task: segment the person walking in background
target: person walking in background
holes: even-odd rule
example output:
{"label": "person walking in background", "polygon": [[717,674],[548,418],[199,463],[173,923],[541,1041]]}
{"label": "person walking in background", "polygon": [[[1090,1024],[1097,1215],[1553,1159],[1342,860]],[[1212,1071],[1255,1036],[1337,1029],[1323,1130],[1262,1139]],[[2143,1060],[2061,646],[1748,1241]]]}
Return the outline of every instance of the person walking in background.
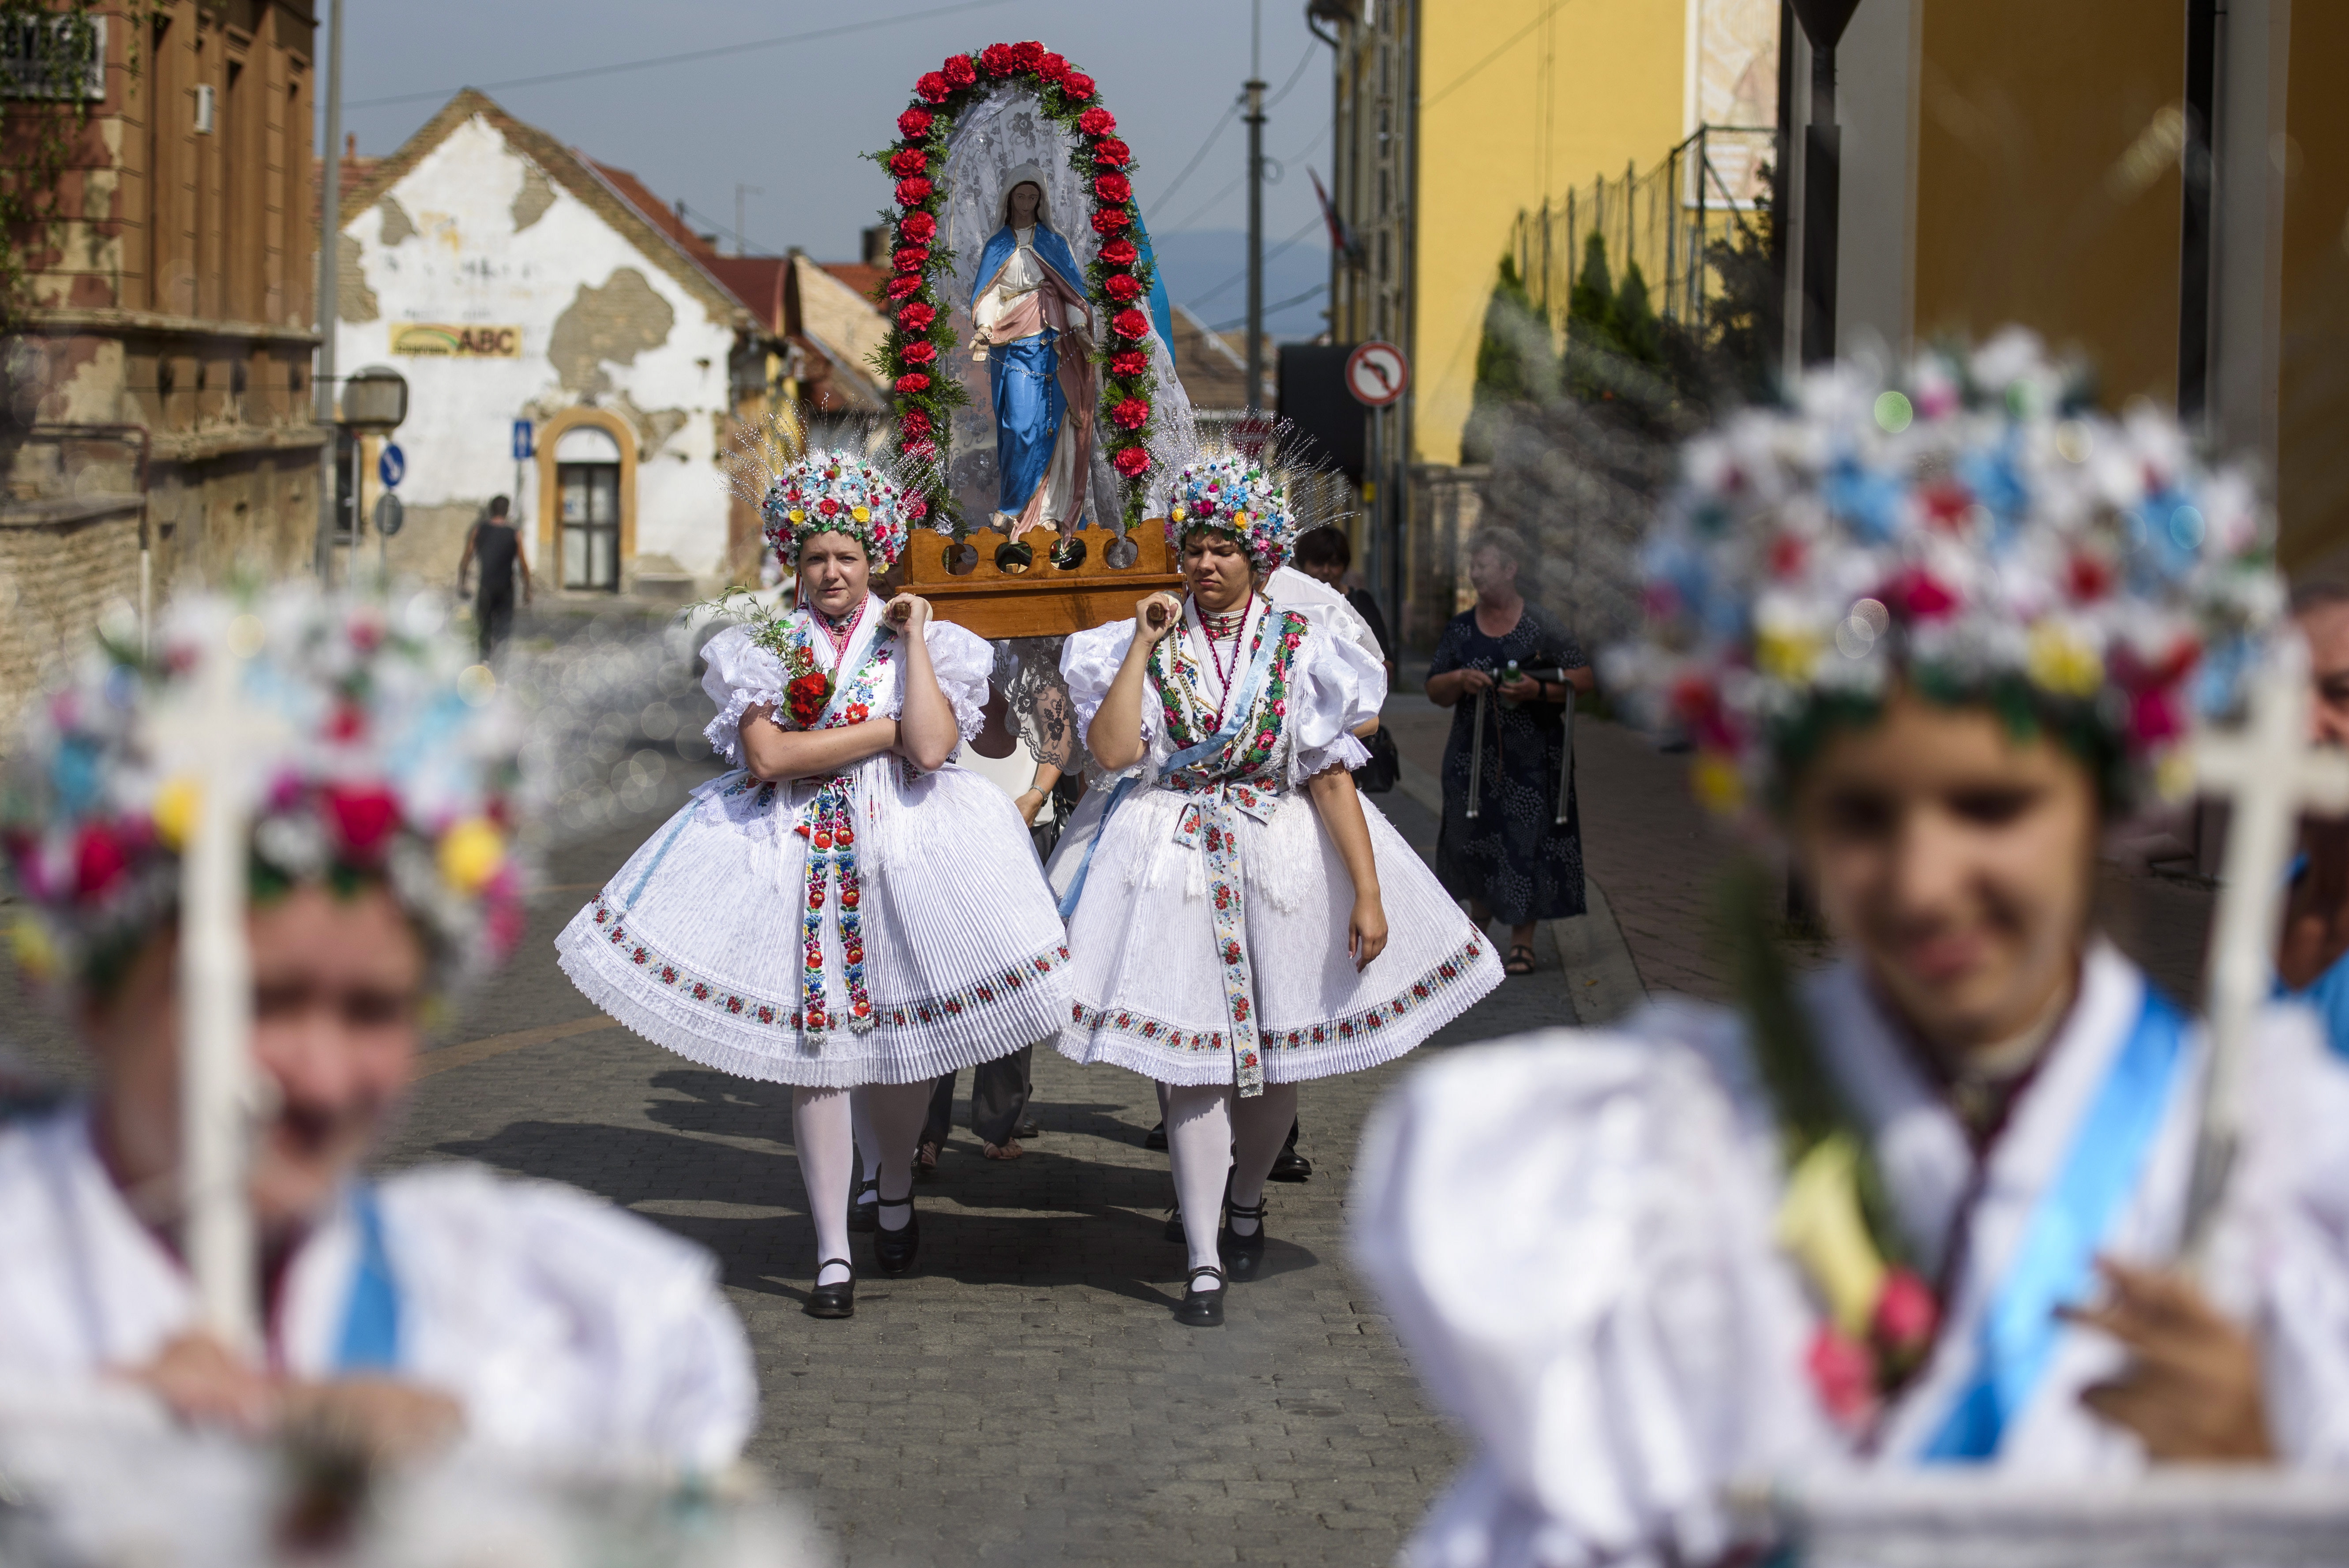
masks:
{"label": "person walking in background", "polygon": [[1293,564],[1299,571],[1342,593],[1350,607],[1363,620],[1375,638],[1389,674],[1391,688],[1396,671],[1392,643],[1386,624],[1374,598],[1364,589],[1344,584],[1351,565],[1351,544],[1344,531],[1335,526],[1325,525],[1300,532],[1294,546]]}
{"label": "person walking in background", "polygon": [[469,573],[478,560],[480,567],[479,586],[473,592],[480,655],[484,664],[511,634],[514,611],[515,580],[519,575],[523,604],[529,605],[533,591],[528,563],[521,549],[518,532],[509,522],[510,499],[502,494],[492,499],[486,517],[477,521],[468,536],[458,572],[459,596],[466,595]]}
{"label": "person walking in background", "polygon": [[1565,706],[1594,685],[1588,659],[1560,621],[1523,597],[1517,581],[1528,554],[1522,538],[1500,527],[1482,527],[1475,533],[1468,567],[1477,603],[1448,622],[1432,661],[1426,691],[1432,702],[1456,710],[1442,761],[1444,805],[1435,866],[1446,892],[1469,900],[1471,916],[1481,924],[1497,918],[1511,926],[1505,973],[1520,976],[1533,972],[1536,922],[1583,914],[1586,903],[1578,817],[1566,751]]}
{"label": "person walking in background", "polygon": [[[2301,856],[2293,870],[2283,916],[2277,964],[2279,993],[2312,1006],[2322,1017],[2333,1052],[2349,1058],[2349,818],[2304,820],[2301,828]],[[2310,648],[2311,740],[2325,747],[2349,747],[2349,583],[2323,580],[2298,586],[2292,596],[2292,617]]]}

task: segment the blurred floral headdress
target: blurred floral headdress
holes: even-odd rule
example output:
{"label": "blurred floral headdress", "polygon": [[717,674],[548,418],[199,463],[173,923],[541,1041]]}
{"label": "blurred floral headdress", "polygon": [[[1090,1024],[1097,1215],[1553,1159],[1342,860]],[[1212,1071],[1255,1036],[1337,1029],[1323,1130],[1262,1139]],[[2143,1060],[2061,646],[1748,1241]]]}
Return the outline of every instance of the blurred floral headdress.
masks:
{"label": "blurred floral headdress", "polygon": [[2272,523],[2248,473],[2203,467],[2176,419],[2140,402],[2117,421],[2089,410],[2075,377],[2048,359],[2036,338],[2016,329],[1967,355],[1930,352],[1893,376],[1844,363],[1803,377],[1788,407],[1744,410],[1683,449],[1681,479],[1646,546],[1644,634],[1609,655],[1615,687],[1696,743],[1700,792],[1717,807],[1733,808],[1748,784],[1775,785],[1781,760],[1837,706],[1873,704],[1903,680],[1929,695],[1985,701],[2014,715],[2051,716],[2137,782],[2172,761],[2193,714],[2231,708],[2261,635],[2281,616],[2284,592],[2272,565]]}
{"label": "blurred floral headdress", "polygon": [[168,720],[186,714],[213,660],[232,659],[238,702],[267,720],[250,860],[256,887],[378,876],[428,935],[439,963],[483,969],[505,958],[523,933],[524,879],[515,843],[520,733],[492,674],[446,626],[444,603],[424,593],[395,604],[295,582],[242,597],[203,593],[181,597],[164,611],[150,658],[129,641],[102,637],[62,686],[34,705],[0,782],[0,851],[30,910],[14,930],[16,952],[29,971],[92,978],[135,948],[177,905],[180,851],[195,824],[202,784],[166,751]]}

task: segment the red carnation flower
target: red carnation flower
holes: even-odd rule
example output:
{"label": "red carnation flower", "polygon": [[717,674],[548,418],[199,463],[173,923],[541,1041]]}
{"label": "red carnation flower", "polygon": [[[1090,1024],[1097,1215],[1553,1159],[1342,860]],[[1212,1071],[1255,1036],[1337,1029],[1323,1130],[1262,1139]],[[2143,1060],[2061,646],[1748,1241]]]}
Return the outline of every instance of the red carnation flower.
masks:
{"label": "red carnation flower", "polygon": [[918,273],[927,263],[930,253],[926,246],[905,246],[896,250],[893,259],[895,270],[900,273]]}
{"label": "red carnation flower", "polygon": [[902,207],[915,207],[928,200],[933,192],[933,184],[927,178],[916,177],[899,181],[895,188],[895,201]]}
{"label": "red carnation flower", "polygon": [[1045,57],[1046,52],[1040,42],[1029,39],[1010,46],[1010,53],[1015,67],[1019,70],[1031,72],[1037,69]]}
{"label": "red carnation flower", "polygon": [[1940,1305],[1930,1289],[1910,1270],[1896,1266],[1887,1272],[1871,1315],[1868,1338],[1880,1356],[1903,1370],[1917,1366],[1931,1347],[1940,1325]]}
{"label": "red carnation flower", "polygon": [[926,365],[935,360],[937,352],[935,345],[926,341],[918,341],[905,344],[901,350],[900,358],[905,363],[915,365]]}
{"label": "red carnation flower", "polygon": [[82,827],[75,847],[75,878],[77,896],[87,900],[103,896],[126,872],[129,858],[117,832],[108,824],[93,822]]}
{"label": "red carnation flower", "polygon": [[1097,197],[1103,201],[1120,203],[1129,201],[1133,193],[1130,181],[1122,174],[1112,173],[1100,176],[1094,181],[1094,191]]}
{"label": "red carnation flower", "polygon": [[917,140],[926,136],[934,122],[934,117],[926,110],[917,108],[910,108],[899,116],[896,123],[902,136],[909,140]]}
{"label": "red carnation flower", "polygon": [[[1114,131],[1116,125],[1114,116],[1105,108],[1096,107],[1086,110],[1078,117],[1078,128],[1087,136],[1096,138],[1108,136]],[[1090,96],[1091,79],[1072,73],[1063,84],[1063,89],[1074,96],[1082,97]],[[1086,83],[1086,91],[1079,93],[1076,85],[1081,81]]]}
{"label": "red carnation flower", "polygon": [[1103,288],[1112,300],[1122,304],[1130,303],[1141,294],[1142,287],[1138,281],[1129,273],[1112,273],[1103,280]]}
{"label": "red carnation flower", "polygon": [[1110,366],[1113,375],[1122,377],[1132,377],[1143,375],[1148,367],[1148,355],[1143,350],[1123,350],[1111,356]]}
{"label": "red carnation flower", "polygon": [[900,177],[911,177],[925,172],[928,160],[926,154],[918,148],[908,147],[900,150],[890,156],[885,164],[891,173]]}
{"label": "red carnation flower", "polygon": [[331,787],[324,792],[324,804],[330,821],[342,845],[353,854],[364,857],[373,856],[398,824],[400,816],[398,802],[389,791],[378,786],[361,788]]}
{"label": "red carnation flower", "polygon": [[797,677],[789,684],[786,693],[788,714],[802,729],[812,727],[821,717],[829,697],[829,679],[822,673],[810,673]]}
{"label": "red carnation flower", "polygon": [[1959,599],[1953,590],[1921,569],[1910,568],[1898,576],[1883,596],[1895,608],[1911,620],[1934,620],[1950,614],[1958,608]]}
{"label": "red carnation flower", "polygon": [[[937,72],[925,73],[917,79],[916,92],[930,103],[942,103],[949,96],[952,89],[945,76]],[[923,112],[918,109],[908,109],[908,115]]]}
{"label": "red carnation flower", "polygon": [[1140,478],[1151,467],[1151,458],[1146,449],[1138,446],[1119,450],[1112,455],[1112,463],[1121,474],[1129,480]]}
{"label": "red carnation flower", "polygon": [[926,437],[905,440],[902,444],[902,450],[907,456],[916,459],[927,461],[936,459],[940,453],[935,442]]}
{"label": "red carnation flower", "polygon": [[1130,431],[1137,430],[1149,421],[1152,405],[1141,397],[1129,397],[1115,404],[1110,410],[1111,420],[1121,428]]}
{"label": "red carnation flower", "polygon": [[894,384],[895,393],[901,397],[916,395],[928,389],[932,383],[931,378],[927,374],[916,371],[900,376]]}
{"label": "red carnation flower", "polygon": [[1038,75],[1046,80],[1057,82],[1068,76],[1071,67],[1064,57],[1057,53],[1046,52],[1041,56],[1033,68]]}
{"label": "red carnation flower", "polygon": [[817,504],[817,510],[824,516],[828,518],[836,514],[841,509],[836,498],[824,497]]}
{"label": "red carnation flower", "polygon": [[[1081,101],[1091,98],[1095,93],[1094,78],[1071,69],[1061,81],[1061,90],[1071,98]],[[1104,110],[1096,109],[1091,112],[1102,114],[1104,123],[1097,129],[1081,123],[1081,129],[1092,135],[1104,134],[1114,128],[1114,119]]]}
{"label": "red carnation flower", "polygon": [[998,43],[988,46],[980,52],[979,62],[990,75],[1000,76],[1011,74],[1018,67],[1012,46]]}
{"label": "red carnation flower", "polygon": [[1090,221],[1096,232],[1105,236],[1113,234],[1130,225],[1131,220],[1127,212],[1121,207],[1097,209]]}
{"label": "red carnation flower", "polygon": [[924,285],[923,280],[917,275],[899,274],[889,279],[886,293],[891,299],[903,299],[919,292]]}
{"label": "red carnation flower", "polygon": [[906,331],[918,332],[927,328],[936,318],[935,309],[929,304],[916,301],[902,304],[897,312],[900,327]]}
{"label": "red carnation flower", "polygon": [[906,410],[900,418],[901,435],[910,438],[929,435],[933,429],[931,418],[926,412],[917,408]]}
{"label": "red carnation flower", "polygon": [[1119,335],[1132,339],[1140,339],[1149,331],[1149,322],[1145,315],[1140,309],[1129,308],[1119,313],[1112,318],[1112,325]]}
{"label": "red carnation flower", "polygon": [[922,496],[916,494],[908,496],[902,504],[901,510],[905,517],[910,521],[918,521],[926,517],[930,509],[927,500]]}
{"label": "red carnation flower", "polygon": [[901,217],[898,226],[901,240],[918,244],[926,244],[935,237],[936,231],[936,220],[933,215],[924,212],[907,212]]}
{"label": "red carnation flower", "polygon": [[958,54],[948,57],[942,63],[941,71],[947,80],[955,88],[968,88],[977,80],[977,69],[969,56]]}
{"label": "red carnation flower", "polygon": [[1121,238],[1103,244],[1099,251],[1100,259],[1107,264],[1117,267],[1131,266],[1140,258],[1138,249],[1132,241]]}
{"label": "red carnation flower", "polygon": [[1092,150],[1093,160],[1097,166],[1113,169],[1122,169],[1131,160],[1131,148],[1121,139],[1112,137],[1102,139],[1095,143]]}

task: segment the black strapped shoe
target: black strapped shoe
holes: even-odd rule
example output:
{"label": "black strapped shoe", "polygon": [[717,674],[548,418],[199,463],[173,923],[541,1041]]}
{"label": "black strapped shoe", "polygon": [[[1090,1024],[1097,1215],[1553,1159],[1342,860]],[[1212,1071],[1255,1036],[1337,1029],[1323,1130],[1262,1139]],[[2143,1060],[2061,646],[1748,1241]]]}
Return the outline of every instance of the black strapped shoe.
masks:
{"label": "black strapped shoe", "polygon": [[[1259,1203],[1252,1207],[1227,1201],[1226,1222],[1221,1238],[1221,1250],[1229,1271],[1229,1278],[1236,1282],[1248,1281],[1257,1276],[1260,1270],[1267,1237],[1265,1220],[1268,1203],[1260,1199]],[[1255,1221],[1256,1228],[1252,1234],[1243,1235],[1237,1233],[1229,1223],[1234,1219]]]}
{"label": "black strapped shoe", "polygon": [[[1222,1326],[1224,1323],[1224,1300],[1226,1277],[1221,1269],[1212,1266],[1193,1268],[1186,1276],[1185,1295],[1174,1312],[1175,1321],[1193,1327]],[[1216,1288],[1202,1291],[1194,1283],[1204,1275],[1212,1275],[1217,1282]]]}
{"label": "black strapped shoe", "polygon": [[821,1261],[817,1273],[819,1278],[825,1268],[836,1264],[852,1269],[850,1278],[833,1284],[818,1284],[813,1287],[804,1310],[812,1317],[829,1319],[845,1319],[854,1315],[854,1279],[851,1261],[843,1257]]}
{"label": "black strapped shoe", "polygon": [[876,1228],[877,1201],[877,1178],[864,1182],[849,1205],[848,1228],[852,1233],[871,1233]]}
{"label": "black strapped shoe", "polygon": [[[891,1276],[903,1275],[913,1267],[918,1250],[919,1237],[918,1214],[912,1212],[912,1195],[910,1191],[900,1201],[884,1201],[875,1208],[874,1240],[876,1261],[881,1274]],[[893,1230],[881,1225],[878,1220],[878,1208],[901,1205],[910,1210],[905,1226]]]}

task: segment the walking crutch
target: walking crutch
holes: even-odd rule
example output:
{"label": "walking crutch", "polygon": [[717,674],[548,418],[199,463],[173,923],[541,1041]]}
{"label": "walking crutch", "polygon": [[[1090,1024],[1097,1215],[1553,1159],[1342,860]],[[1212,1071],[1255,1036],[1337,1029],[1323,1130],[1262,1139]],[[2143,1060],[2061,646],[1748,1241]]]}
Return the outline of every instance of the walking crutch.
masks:
{"label": "walking crutch", "polygon": [[1481,690],[1477,693],[1472,725],[1472,756],[1466,818],[1473,820],[1480,817],[1482,757],[1482,737],[1490,690]]}

